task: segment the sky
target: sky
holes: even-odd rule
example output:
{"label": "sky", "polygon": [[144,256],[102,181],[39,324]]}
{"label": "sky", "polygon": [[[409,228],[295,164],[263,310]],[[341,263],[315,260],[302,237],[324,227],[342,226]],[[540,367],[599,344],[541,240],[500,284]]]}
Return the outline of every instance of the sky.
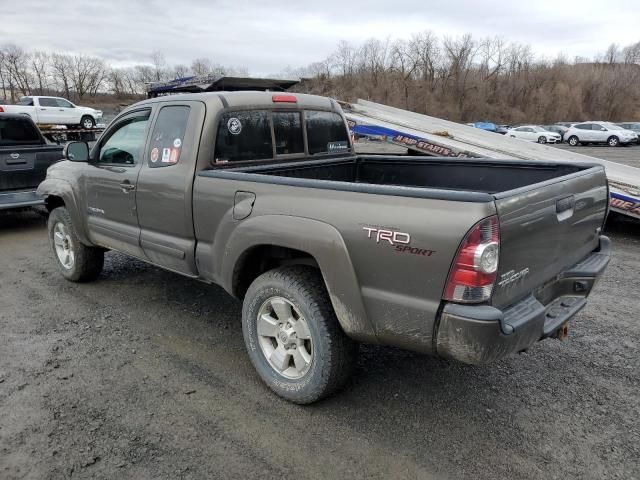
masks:
{"label": "sky", "polygon": [[246,67],[251,75],[262,75],[304,66],[328,57],[341,39],[357,45],[369,38],[408,38],[413,33],[429,30],[441,36],[457,36],[469,32],[475,37],[499,36],[507,40],[530,45],[537,55],[552,58],[561,51],[570,59],[576,56],[591,57],[602,52],[613,42],[623,46],[640,41],[640,2],[636,0],[538,0],[533,2],[518,0],[404,0],[400,2],[372,0],[346,2],[342,0],[287,1],[281,0],[149,0],[145,1],[107,0],[80,1],[66,0],[0,0],[0,45],[14,43],[26,49],[88,54],[99,56],[116,67],[150,62],[151,51],[163,52],[168,64],[190,64],[194,58],[209,57],[216,63],[230,67]]}

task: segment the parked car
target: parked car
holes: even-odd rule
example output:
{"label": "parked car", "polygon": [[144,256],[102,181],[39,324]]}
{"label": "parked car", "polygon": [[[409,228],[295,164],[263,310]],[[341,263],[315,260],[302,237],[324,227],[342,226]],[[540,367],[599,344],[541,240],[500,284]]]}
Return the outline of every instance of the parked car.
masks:
{"label": "parked car", "polygon": [[560,134],[550,131],[535,125],[527,125],[514,128],[509,130],[506,135],[518,139],[541,143],[560,143],[562,138]]}
{"label": "parked car", "polygon": [[570,146],[582,145],[591,143],[606,144],[613,146],[623,145],[637,142],[638,138],[637,134],[630,130],[626,130],[615,124],[607,122],[596,121],[594,122],[586,122],[577,124],[571,127],[565,134],[566,141]]}
{"label": "parked car", "polygon": [[638,137],[637,145],[638,143],[640,146],[640,122],[624,122],[622,123],[618,123],[619,126],[627,130],[631,130],[631,131],[635,132]]}
{"label": "parked car", "polygon": [[564,140],[564,136],[565,132],[570,128],[568,126],[555,124],[553,125],[542,125],[541,128],[548,131],[559,134],[561,138],[560,140],[561,142]]}
{"label": "parked car", "polygon": [[52,164],[62,158],[62,147],[48,144],[34,123],[28,116],[0,113],[0,210],[5,210],[32,207],[44,204],[43,198],[36,194],[36,188],[45,177],[47,168]]}
{"label": "parked car", "polygon": [[478,128],[486,131],[495,132],[497,131],[497,127],[495,123],[484,121],[480,121],[473,123],[474,128]]}
{"label": "parked car", "polygon": [[93,128],[102,118],[102,111],[87,107],[77,106],[68,100],[58,97],[34,96],[27,96],[19,99],[16,105],[4,105],[0,107],[0,112],[28,115],[36,124],[53,124],[79,126],[86,129]]}
{"label": "parked car", "polygon": [[504,135],[511,129],[511,126],[507,125],[497,125],[496,132],[497,133]]}
{"label": "parked car", "polygon": [[600,233],[609,206],[605,170],[600,164],[458,158],[363,156],[354,155],[345,118],[337,102],[319,96],[262,92],[218,92],[161,97],[135,104],[114,118],[91,151],[85,142],[67,144],[65,160],[52,166],[39,189],[49,209],[49,240],[61,276],[75,282],[94,280],[102,271],[105,249],[116,250],[203,282],[216,283],[243,302],[242,327],[249,357],[261,379],[277,394],[295,403],[310,403],[327,395],[344,383],[355,367],[358,342],[391,345],[473,364],[488,362],[528,348],[542,338],[565,335],[569,319],[585,306],[587,296],[609,261],[610,241]]}

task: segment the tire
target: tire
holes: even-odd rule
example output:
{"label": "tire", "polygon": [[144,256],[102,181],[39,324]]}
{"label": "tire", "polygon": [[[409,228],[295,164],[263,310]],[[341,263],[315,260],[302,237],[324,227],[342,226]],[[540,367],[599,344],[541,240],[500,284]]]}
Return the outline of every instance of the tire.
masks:
{"label": "tire", "polygon": [[84,129],[91,129],[95,127],[95,120],[90,116],[86,115],[81,118],[80,127]]}
{"label": "tire", "polygon": [[104,249],[96,247],[90,247],[82,244],[78,238],[69,213],[65,207],[58,207],[51,211],[48,222],[49,239],[56,263],[60,272],[65,279],[74,282],[86,282],[96,279],[102,271],[104,260]]}
{"label": "tire", "polygon": [[576,146],[580,143],[578,137],[574,135],[573,135],[568,138],[567,143],[571,146]]}
{"label": "tire", "polygon": [[250,359],[258,374],[270,389],[283,398],[296,404],[309,404],[328,396],[344,385],[351,375],[357,362],[358,344],[346,336],[342,330],[334,312],[320,272],[315,268],[303,266],[291,266],[268,271],[256,279],[249,288],[244,299],[242,319],[244,340]]}
{"label": "tire", "polygon": [[541,136],[539,137],[537,142],[541,144],[546,144],[547,142],[547,140],[545,136]]}
{"label": "tire", "polygon": [[614,136],[612,136],[607,139],[607,144],[612,147],[615,147],[620,145],[620,143],[618,137]]}

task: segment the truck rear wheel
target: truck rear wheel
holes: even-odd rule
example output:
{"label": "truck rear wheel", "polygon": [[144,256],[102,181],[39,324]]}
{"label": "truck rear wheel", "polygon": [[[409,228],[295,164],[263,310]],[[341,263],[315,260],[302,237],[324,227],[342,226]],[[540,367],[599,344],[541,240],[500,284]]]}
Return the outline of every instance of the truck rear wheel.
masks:
{"label": "truck rear wheel", "polygon": [[248,289],[243,306],[243,331],[246,347],[251,361],[261,378],[275,393],[289,401],[300,404],[309,404],[329,395],[342,386],[353,372],[357,359],[358,344],[348,338],[342,330],[334,312],[321,275],[315,268],[302,266],[290,266],[269,271],[257,278]]}
{"label": "truck rear wheel", "polygon": [[90,116],[87,115],[82,117],[80,125],[82,129],[90,129],[94,128],[95,124],[95,123],[94,119]]}
{"label": "truck rear wheel", "polygon": [[81,243],[77,236],[69,213],[65,207],[57,207],[50,213],[48,223],[49,238],[59,271],[68,280],[75,282],[84,282],[96,279],[102,270],[104,261],[104,250],[100,248],[87,246]]}

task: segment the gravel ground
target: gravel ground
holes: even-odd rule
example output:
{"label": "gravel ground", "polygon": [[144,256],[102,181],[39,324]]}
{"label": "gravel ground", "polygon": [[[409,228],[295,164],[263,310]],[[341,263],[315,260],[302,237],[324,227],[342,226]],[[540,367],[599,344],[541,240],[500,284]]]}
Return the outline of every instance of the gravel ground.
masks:
{"label": "gravel ground", "polygon": [[0,215],[0,479],[115,478],[384,478],[563,479],[640,478],[640,380],[638,304],[640,257],[639,224],[615,217],[608,227],[614,242],[613,261],[586,308],[573,321],[568,343],[548,339],[527,352],[484,367],[472,367],[389,348],[364,346],[354,380],[334,397],[313,406],[299,407],[280,400],[262,385],[245,355],[240,322],[240,305],[222,291],[113,253],[107,254],[105,271],[97,282],[82,285],[65,282],[57,272],[47,242],[44,220],[33,213]]}

